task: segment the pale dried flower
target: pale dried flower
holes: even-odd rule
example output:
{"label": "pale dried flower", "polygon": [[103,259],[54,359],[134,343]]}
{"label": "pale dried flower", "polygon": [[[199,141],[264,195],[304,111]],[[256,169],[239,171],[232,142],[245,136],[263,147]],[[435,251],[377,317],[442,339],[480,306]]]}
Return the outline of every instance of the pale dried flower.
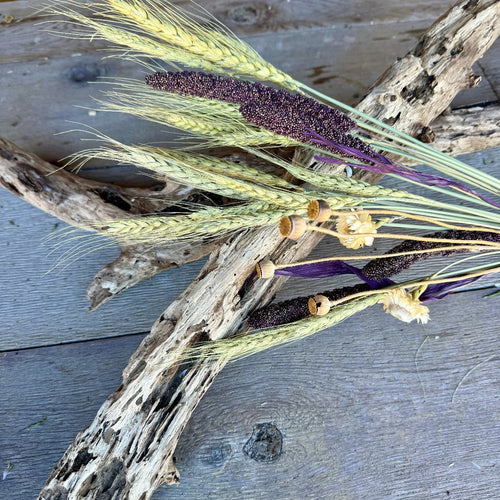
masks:
{"label": "pale dried flower", "polygon": [[339,215],[336,224],[337,232],[340,234],[339,239],[341,244],[348,248],[357,249],[364,246],[371,246],[375,238],[366,234],[376,234],[376,225],[372,220],[370,214],[363,212],[352,212]]}
{"label": "pale dried flower", "polygon": [[408,323],[416,319],[420,323],[425,324],[429,321],[429,309],[418,300],[414,299],[410,293],[403,289],[394,289],[383,295],[379,302],[383,304],[384,310],[398,319],[404,322]]}

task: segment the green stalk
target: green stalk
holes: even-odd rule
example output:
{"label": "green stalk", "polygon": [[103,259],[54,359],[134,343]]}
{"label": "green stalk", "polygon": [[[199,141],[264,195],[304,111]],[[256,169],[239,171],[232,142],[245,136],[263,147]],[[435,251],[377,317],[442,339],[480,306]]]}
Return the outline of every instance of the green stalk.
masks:
{"label": "green stalk", "polygon": [[457,179],[485,190],[494,194],[498,194],[498,188],[494,189],[483,183],[472,179],[469,175],[459,174],[454,168],[443,168],[443,161],[441,160],[437,161],[430,156],[423,154],[419,156],[414,155],[406,151],[390,145],[384,142],[371,139],[367,139],[363,138],[364,141],[386,152],[393,153],[414,161],[424,163],[441,172]]}
{"label": "green stalk", "polygon": [[[358,123],[359,127],[371,132],[381,135],[397,142],[403,145],[411,147],[418,151],[423,153],[429,157],[434,158],[441,163],[452,165],[461,171],[466,172],[473,178],[483,178],[494,189],[496,193],[500,193],[499,180],[489,174],[481,173],[476,169],[468,165],[445,154],[431,148],[420,141],[400,131],[395,128],[359,111],[358,110],[324,94],[300,82],[296,82],[300,88],[309,93],[316,96],[325,101],[329,102],[337,107],[353,114],[365,120],[367,123],[362,122]],[[368,123],[376,124],[376,127],[368,125]]]}
{"label": "green stalk", "polygon": [[480,226],[486,230],[491,229],[500,229],[500,223],[491,223],[480,221],[477,218],[461,216],[457,214],[446,212],[440,212],[429,210],[424,208],[403,206],[395,204],[384,205],[371,204],[367,203],[362,206],[368,209],[399,210],[415,215],[420,215],[436,219],[454,224],[465,224],[476,227]]}

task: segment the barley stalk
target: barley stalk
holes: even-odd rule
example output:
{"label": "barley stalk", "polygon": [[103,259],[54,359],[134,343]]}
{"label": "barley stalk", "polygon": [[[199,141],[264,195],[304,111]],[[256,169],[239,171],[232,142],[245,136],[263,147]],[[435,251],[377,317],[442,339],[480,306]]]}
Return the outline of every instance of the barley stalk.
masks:
{"label": "barley stalk", "polygon": [[95,158],[105,159],[133,164],[160,174],[160,179],[166,177],[189,186],[232,198],[243,200],[260,200],[283,206],[305,206],[310,199],[304,194],[257,184],[246,180],[242,180],[220,173],[223,169],[219,159],[206,156],[197,156],[189,153],[145,146],[128,146],[113,140],[114,148],[103,148],[95,150],[88,150],[80,154]]}
{"label": "barley stalk", "polygon": [[[124,29],[107,24],[101,21],[94,20],[76,11],[69,8],[69,5],[78,4],[70,1],[65,3],[64,7],[52,6],[49,10],[50,13],[56,15],[62,15],[71,19],[80,26],[90,28],[92,32],[79,31],[73,30],[69,33],[54,32],[59,36],[64,36],[72,38],[80,38],[92,40],[97,39],[102,39],[132,49],[137,56],[157,58],[168,61],[176,61],[180,63],[189,64],[191,58],[187,57],[185,51],[170,45],[153,40],[147,37],[138,35]],[[197,67],[208,72],[212,72],[217,71],[217,66],[207,60],[200,59],[197,63]]]}

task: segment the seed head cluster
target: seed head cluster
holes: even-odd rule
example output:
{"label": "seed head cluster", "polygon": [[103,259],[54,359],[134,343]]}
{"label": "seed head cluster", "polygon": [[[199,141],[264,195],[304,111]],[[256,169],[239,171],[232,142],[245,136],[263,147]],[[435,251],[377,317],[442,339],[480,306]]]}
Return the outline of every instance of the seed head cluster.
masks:
{"label": "seed head cluster", "polygon": [[[361,140],[347,133],[356,127],[356,123],[343,113],[338,110],[322,104],[311,98],[254,82],[245,81],[234,78],[200,72],[184,71],[182,72],[159,72],[146,76],[146,83],[156,89],[179,94],[219,100],[239,105],[240,113],[245,120],[259,127],[296,140],[303,143],[318,145],[311,136],[311,132],[324,138],[331,142],[354,148],[368,155],[375,155],[374,151]],[[322,148],[335,152],[339,152],[333,145]]]}
{"label": "seed head cluster", "polygon": [[[307,305],[308,297],[300,297],[269,305],[254,312],[249,317],[248,321],[250,328],[266,328],[299,320],[310,315]],[[409,268],[417,262],[432,257],[446,257],[468,251],[451,249],[438,252],[388,257],[381,259],[374,259],[362,268],[361,272],[367,277],[373,280],[381,280],[396,275]],[[452,239],[467,241],[474,240],[480,240],[492,242],[500,242],[500,234],[487,232],[451,230],[446,232],[446,236]],[[450,246],[453,244],[406,240],[386,252],[391,253],[407,252],[432,249],[438,247]],[[359,292],[370,290],[370,286],[365,283],[347,287],[320,292],[332,302]],[[443,232],[436,232],[425,236],[438,238],[442,237]]]}
{"label": "seed head cluster", "polygon": [[[468,252],[464,249],[457,250],[451,249],[432,253],[417,253],[413,254],[372,260],[362,268],[362,273],[371,279],[378,280],[398,274],[405,270],[410,268],[416,262],[427,259],[431,257],[446,257],[461,253]],[[477,240],[492,242],[500,242],[500,234],[487,232],[451,230],[445,233],[447,238],[466,241]],[[451,243],[445,243],[406,240],[386,252],[389,253],[412,252],[433,249],[439,247],[451,246]],[[425,237],[442,238],[443,232],[438,232],[425,235]]]}

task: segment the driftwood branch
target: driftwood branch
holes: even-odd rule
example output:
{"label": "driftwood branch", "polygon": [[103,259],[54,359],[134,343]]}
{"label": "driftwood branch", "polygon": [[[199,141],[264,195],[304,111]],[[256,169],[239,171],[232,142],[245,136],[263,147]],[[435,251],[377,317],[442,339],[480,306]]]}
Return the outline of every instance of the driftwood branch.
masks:
{"label": "driftwood branch", "polygon": [[441,116],[431,124],[431,130],[433,135],[435,135],[435,142],[431,145],[439,150],[454,156],[483,150],[500,145],[500,103],[483,106],[478,106],[454,110]]}
{"label": "driftwood branch", "polygon": [[41,159],[35,155],[22,150],[10,141],[0,137],[0,184],[14,194],[40,209],[74,226],[86,229],[85,223],[90,220],[107,220],[160,210],[166,207],[165,199],[170,195],[174,200],[180,187],[176,184],[161,191],[153,189],[121,187],[84,178],[67,171]]}
{"label": "driftwood branch", "polygon": [[[163,313],[130,361],[124,372],[123,384],[103,404],[91,425],[77,437],[54,469],[40,496],[44,499],[63,498],[131,498],[149,499],[159,484],[177,482],[178,475],[172,460],[178,439],[192,412],[223,364],[204,362],[166,369],[162,363],[168,350],[186,346],[205,338],[216,339],[236,332],[250,311],[270,300],[283,281],[259,282],[242,296],[241,287],[257,261],[268,255],[283,262],[305,257],[318,241],[310,237],[291,246],[279,237],[274,227],[257,231],[243,232],[233,237],[211,255],[199,276],[177,300]],[[360,105],[362,110],[380,119],[391,120],[401,130],[417,135],[441,112],[447,107],[456,93],[475,84],[477,80],[469,68],[494,41],[500,29],[500,3],[491,1],[462,1],[433,25],[413,52],[390,68]]]}
{"label": "driftwood branch", "polygon": [[[73,225],[84,219],[87,212],[95,214],[94,219],[122,217],[161,210],[166,206],[165,199],[171,201],[181,197],[177,184],[168,189],[156,190],[118,187],[110,184],[86,180],[64,170],[59,169],[30,153],[22,151],[11,142],[0,138],[0,184],[35,206]],[[198,245],[177,243],[157,248],[135,245],[123,246],[116,260],[106,265],[97,273],[88,289],[87,296],[90,303],[90,310],[94,310],[121,292],[161,272],[205,257],[220,245],[220,240]],[[485,106],[477,106],[445,112],[433,121],[430,128],[423,130],[426,140],[439,150],[455,156],[500,146],[500,104],[496,103]]]}

